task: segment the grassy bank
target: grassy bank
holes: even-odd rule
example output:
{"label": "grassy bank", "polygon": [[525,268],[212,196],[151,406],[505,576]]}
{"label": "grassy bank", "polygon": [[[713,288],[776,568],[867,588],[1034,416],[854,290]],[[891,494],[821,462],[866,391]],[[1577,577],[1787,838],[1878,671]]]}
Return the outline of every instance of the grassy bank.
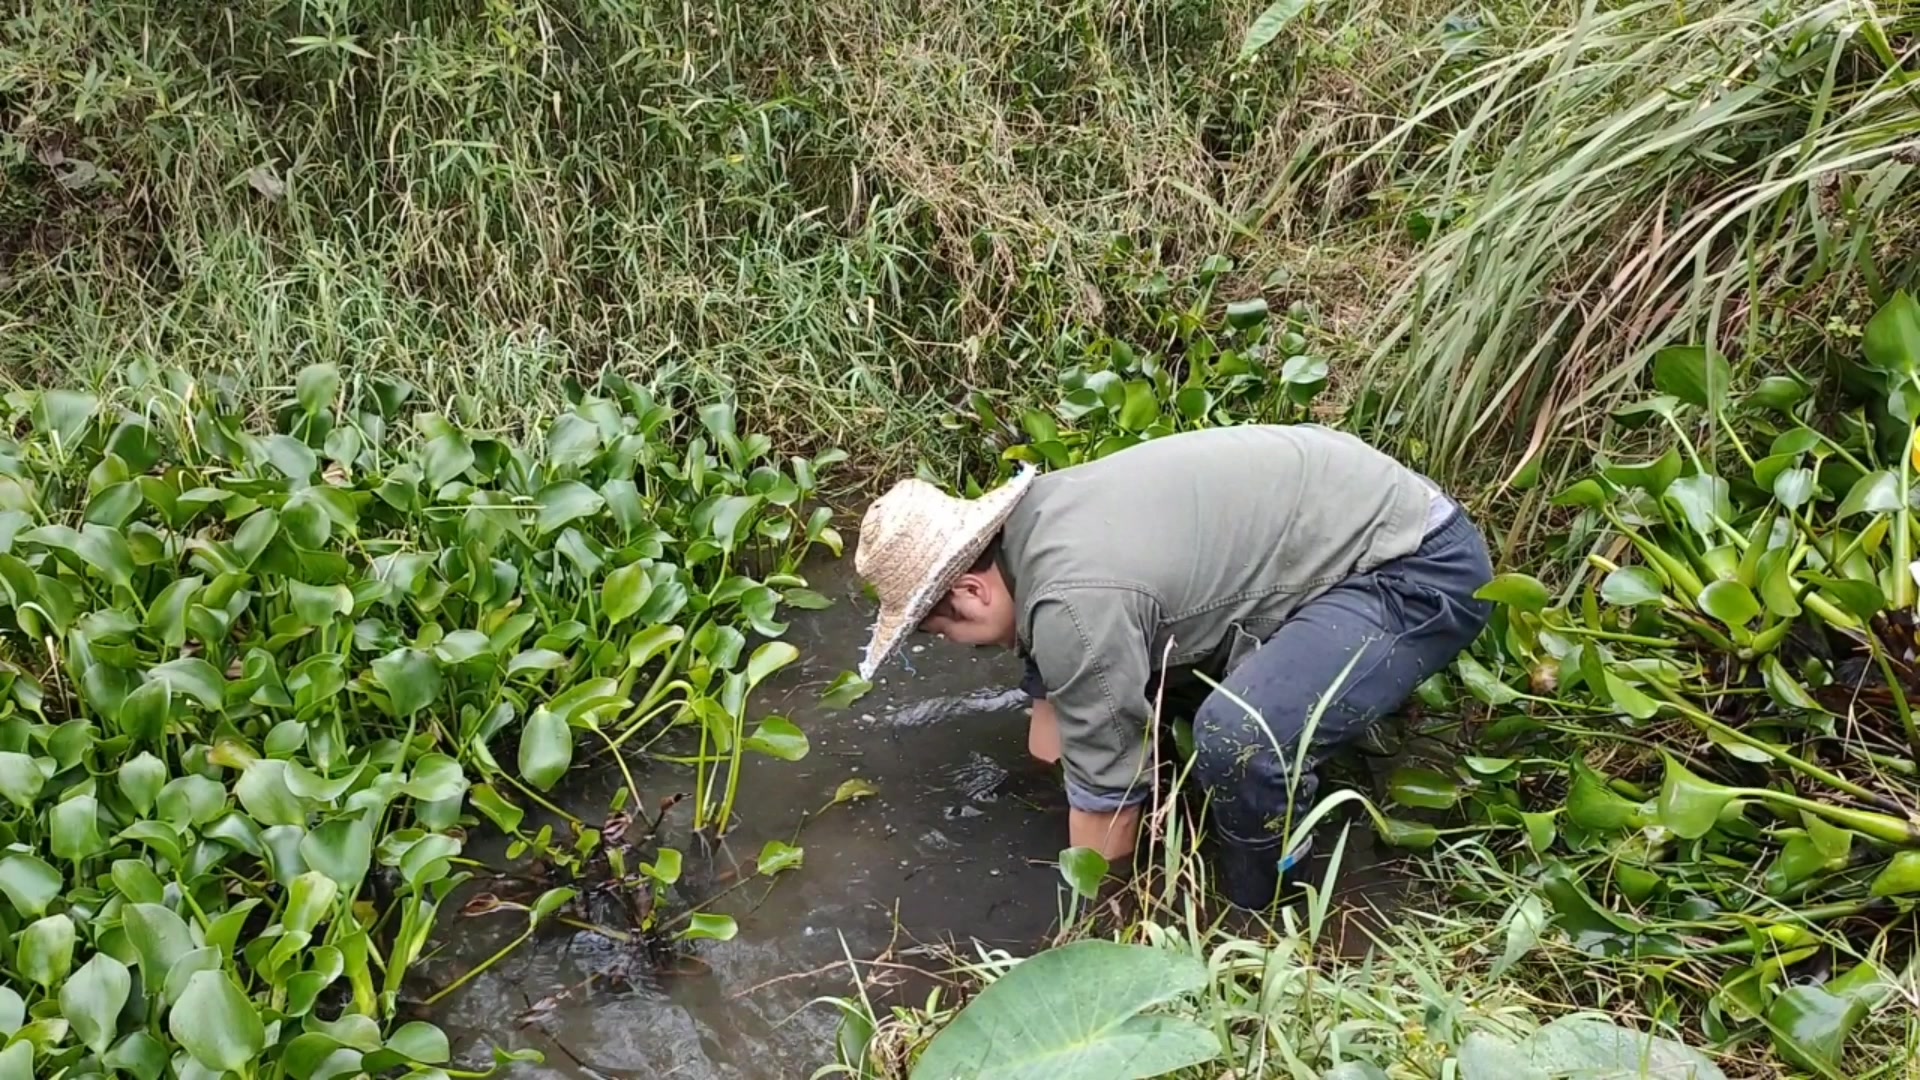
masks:
{"label": "grassy bank", "polygon": [[[1916,761],[1909,678],[1914,317],[1895,301],[1914,282],[1920,153],[1913,13],[1851,1],[1450,5],[1414,0],[1302,4],[1249,51],[1266,0],[1051,6],[1027,0],[678,6],[631,0],[246,0],[236,5],[18,2],[0,12],[0,382],[8,392],[0,493],[6,567],[6,791],[33,863],[0,862],[37,1025],[87,1017],[0,1051],[77,1069],[136,985],[171,1004],[170,971],[233,1014],[290,1018],[275,972],[347,977],[359,1016],[383,1018],[450,873],[431,841],[387,907],[404,931],[382,990],[359,949],[360,825],[444,836],[469,779],[533,803],[583,746],[625,738],[648,718],[540,712],[524,679],[586,696],[664,663],[654,688],[709,734],[701,799],[722,820],[740,752],[804,753],[786,730],[747,730],[745,633],[777,638],[780,608],[816,602],[783,572],[829,528],[805,509],[817,456],[845,447],[844,496],[916,467],[960,488],[1028,459],[1054,468],[1180,428],[1253,419],[1326,419],[1366,434],[1460,490],[1503,555],[1502,618],[1452,684],[1432,688],[1462,757],[1404,782],[1392,813],[1446,807],[1462,841],[1383,823],[1402,842],[1426,842],[1455,903],[1368,968],[1328,961],[1311,926],[1253,938],[1209,930],[1180,895],[1146,896],[1108,933],[1199,962],[1155,975],[1239,1065],[1274,1075],[1465,1075],[1472,1033],[1495,1068],[1568,1006],[1591,1005],[1722,1054],[1729,1075],[1893,1073],[1917,1038],[1894,1006],[1914,996],[1902,931],[1911,916]],[[103,870],[161,839],[236,849],[297,817],[324,835],[296,875],[247,865],[234,902],[211,856],[161,858],[170,886]],[[203,902],[191,937],[151,910],[145,946],[46,893],[69,878],[173,915],[179,894]],[[942,1008],[881,1028],[879,1065],[901,1065],[956,1016]],[[256,908],[298,948],[237,958],[233,941]],[[650,897],[673,868],[639,850],[610,872]],[[563,864],[608,857],[537,830],[520,840]],[[465,820],[516,832],[519,807],[482,795]],[[395,688],[430,667],[447,721]],[[432,1069],[418,1031],[378,1051]],[[233,1051],[171,1031],[201,1067]],[[157,1030],[125,1052],[130,1069],[165,1053]],[[745,545],[765,549],[749,579],[729,559]],[[74,941],[100,947],[81,980]]]}

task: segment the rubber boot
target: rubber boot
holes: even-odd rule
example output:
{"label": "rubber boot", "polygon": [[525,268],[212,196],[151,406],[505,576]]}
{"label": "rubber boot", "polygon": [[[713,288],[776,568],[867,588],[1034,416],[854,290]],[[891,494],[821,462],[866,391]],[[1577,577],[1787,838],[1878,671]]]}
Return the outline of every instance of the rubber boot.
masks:
{"label": "rubber boot", "polygon": [[1302,865],[1312,850],[1312,836],[1305,837],[1290,851],[1283,850],[1282,841],[1277,838],[1247,841],[1223,832],[1218,834],[1218,850],[1216,861],[1220,891],[1234,906],[1249,910],[1264,911],[1273,905],[1288,874]]}

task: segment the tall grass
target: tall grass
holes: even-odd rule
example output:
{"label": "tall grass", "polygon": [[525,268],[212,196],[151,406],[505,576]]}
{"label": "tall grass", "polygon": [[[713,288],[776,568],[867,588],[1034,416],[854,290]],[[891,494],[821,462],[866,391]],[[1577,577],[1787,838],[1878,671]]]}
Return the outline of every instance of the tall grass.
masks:
{"label": "tall grass", "polygon": [[1652,2],[1586,6],[1577,19],[1524,45],[1466,65],[1438,60],[1405,116],[1350,167],[1378,161],[1398,175],[1402,211],[1443,223],[1382,304],[1366,379],[1377,386],[1392,374],[1391,399],[1443,468],[1486,454],[1488,437],[1512,433],[1530,455],[1571,434],[1632,389],[1653,353],[1670,343],[1705,342],[1738,360],[1766,367],[1819,364],[1828,340],[1856,334],[1873,302],[1920,269],[1911,252],[1920,195],[1909,181],[1920,153],[1920,87],[1913,86],[1916,18],[1909,8],[1852,1],[1682,4]]}

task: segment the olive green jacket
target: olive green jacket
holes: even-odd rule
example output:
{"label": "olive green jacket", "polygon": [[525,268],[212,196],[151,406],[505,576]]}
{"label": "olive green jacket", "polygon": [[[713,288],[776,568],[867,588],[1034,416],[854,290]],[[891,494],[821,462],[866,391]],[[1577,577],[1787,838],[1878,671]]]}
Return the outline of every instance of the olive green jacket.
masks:
{"label": "olive green jacket", "polygon": [[1300,606],[1343,579],[1414,551],[1424,535],[1435,492],[1425,479],[1356,438],[1318,425],[1246,425],[1171,435],[1037,478],[1003,527],[1000,565],[1014,596],[1019,647],[1036,669],[1058,716],[1070,804],[1084,810],[1110,810],[1143,800],[1149,788],[1143,773],[1157,672],[1199,668],[1219,678]]}

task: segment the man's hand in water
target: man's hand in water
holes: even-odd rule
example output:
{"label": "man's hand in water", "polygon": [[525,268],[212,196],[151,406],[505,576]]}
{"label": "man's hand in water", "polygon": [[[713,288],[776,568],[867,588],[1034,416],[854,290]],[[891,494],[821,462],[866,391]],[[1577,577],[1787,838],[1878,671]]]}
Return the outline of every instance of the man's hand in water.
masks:
{"label": "man's hand in water", "polygon": [[1028,748],[1030,756],[1049,765],[1058,764],[1061,754],[1061,745],[1056,713],[1050,701],[1043,699],[1034,701],[1031,709]]}
{"label": "man's hand in water", "polygon": [[[1091,848],[1099,852],[1117,868],[1130,858],[1137,842],[1141,816],[1140,807],[1134,806],[1111,812],[1094,812],[1075,810],[1069,811],[1069,842],[1071,846]],[[1028,745],[1029,755],[1050,765],[1058,764],[1061,754],[1061,745],[1057,716],[1051,703],[1043,699],[1034,702],[1031,710]]]}

